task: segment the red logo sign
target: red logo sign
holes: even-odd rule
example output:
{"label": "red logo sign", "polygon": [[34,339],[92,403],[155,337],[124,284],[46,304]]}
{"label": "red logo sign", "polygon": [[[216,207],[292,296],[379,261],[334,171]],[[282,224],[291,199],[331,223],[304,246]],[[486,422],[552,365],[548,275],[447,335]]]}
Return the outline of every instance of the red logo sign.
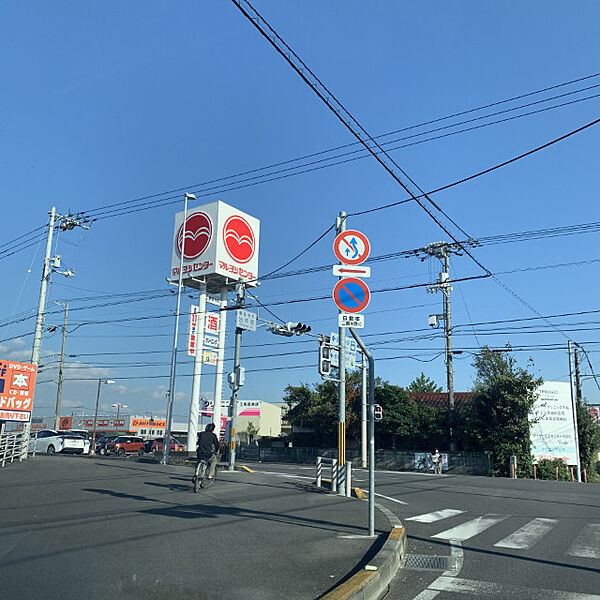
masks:
{"label": "red logo sign", "polygon": [[[184,258],[189,260],[194,259],[201,255],[207,249],[212,237],[212,223],[208,215],[202,212],[197,212],[189,216],[185,223],[185,247]],[[181,256],[182,244],[182,240],[184,228],[182,224],[178,232],[177,239],[177,251]]]}
{"label": "red logo sign", "polygon": [[235,215],[229,218],[225,223],[223,230],[223,239],[226,250],[232,259],[239,263],[243,264],[249,262],[252,258],[254,254],[256,245],[254,233],[250,225],[243,217]]}

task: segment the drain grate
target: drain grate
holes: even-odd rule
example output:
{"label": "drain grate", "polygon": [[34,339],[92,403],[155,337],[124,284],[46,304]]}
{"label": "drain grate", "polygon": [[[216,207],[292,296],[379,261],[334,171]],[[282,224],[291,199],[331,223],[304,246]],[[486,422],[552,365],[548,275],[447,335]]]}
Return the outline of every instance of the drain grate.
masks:
{"label": "drain grate", "polygon": [[450,557],[429,555],[408,555],[406,558],[405,568],[414,569],[444,570],[448,570],[450,563]]}

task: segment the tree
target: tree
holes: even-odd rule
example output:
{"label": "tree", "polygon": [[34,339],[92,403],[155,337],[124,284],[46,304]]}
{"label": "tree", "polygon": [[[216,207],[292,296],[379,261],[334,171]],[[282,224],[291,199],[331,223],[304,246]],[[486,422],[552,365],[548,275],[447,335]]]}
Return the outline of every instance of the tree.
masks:
{"label": "tree", "polygon": [[576,407],[581,468],[586,470],[588,481],[597,481],[597,475],[595,471],[596,456],[600,448],[600,429],[593,419],[586,404],[578,400]]}
{"label": "tree", "polygon": [[250,421],[247,426],[246,431],[247,434],[250,442],[252,442],[254,437],[259,433],[259,428],[251,421]]}
{"label": "tree", "polygon": [[537,379],[527,370],[517,366],[515,359],[510,354],[510,349],[500,352],[493,352],[485,345],[476,356],[473,365],[476,370],[476,378],[474,388],[475,396],[471,412],[467,421],[470,430],[472,442],[481,450],[493,451],[494,464],[493,473],[496,475],[509,476],[510,455],[517,455],[517,476],[530,477],[532,472],[532,464],[529,415],[535,400],[535,391],[542,382],[541,378]]}
{"label": "tree", "polygon": [[435,384],[435,382],[428,377],[427,378],[423,372],[421,372],[420,376],[414,379],[409,385],[407,389],[408,393],[437,393],[442,392],[442,387]]}

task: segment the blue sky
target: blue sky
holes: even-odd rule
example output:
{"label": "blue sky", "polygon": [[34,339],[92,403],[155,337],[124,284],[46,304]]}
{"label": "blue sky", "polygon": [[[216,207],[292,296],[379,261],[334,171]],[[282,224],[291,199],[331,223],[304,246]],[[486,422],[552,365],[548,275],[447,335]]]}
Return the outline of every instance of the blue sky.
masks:
{"label": "blue sky", "polygon": [[[128,3],[106,2],[4,3],[0,9],[1,80],[0,127],[1,245],[45,223],[52,204],[61,212],[88,210],[180,188],[196,192],[200,204],[220,199],[261,219],[260,271],[265,274],[296,254],[330,226],[341,209],[351,213],[403,199],[406,195],[373,159],[368,158],[240,189],[216,191],[198,184],[352,142],[351,136],[231,3],[167,3],[150,1]],[[256,7],[372,134],[386,133],[598,72],[600,7],[595,3],[494,3],[432,3],[280,2],[259,0]],[[48,302],[47,326],[61,324],[59,300],[71,300],[67,353],[72,354],[63,393],[64,414],[94,407],[97,377],[110,377],[118,383],[103,389],[102,411],[119,401],[138,414],[164,412],[175,299],[167,292],[126,297],[142,301],[114,305],[116,294],[167,289],[174,213],[182,208],[182,192],[175,192],[153,209],[96,220],[89,231],[79,229],[59,235],[56,251],[77,276],[69,280],[55,274]],[[436,201],[473,238],[597,221],[598,128],[592,128],[520,162],[435,196]],[[456,325],[598,310],[597,263],[506,273],[513,270],[598,259],[594,232],[585,234],[482,246],[473,253],[510,291],[491,279],[456,283],[453,294],[453,321]],[[599,117],[600,100],[595,97],[551,110],[392,151],[393,158],[426,190],[439,187],[535,147]],[[443,339],[414,339],[428,334],[427,315],[441,311],[441,298],[419,288],[372,295],[364,332],[373,341],[399,340],[377,347],[377,375],[404,386],[422,371],[444,386]],[[536,347],[516,355],[523,366],[531,356],[535,372],[549,381],[568,378],[567,350],[540,350],[543,344],[566,345],[568,336],[586,347],[592,364],[600,363],[596,314],[578,316],[513,323],[501,332],[484,325],[456,330],[455,387],[459,392],[473,385],[472,354],[480,344]],[[318,381],[316,362],[316,340],[305,338],[282,339],[263,331],[245,335],[242,353],[249,372],[240,398],[279,401],[287,384]],[[5,357],[29,359],[33,319],[13,324],[16,315],[30,316],[37,303],[43,246],[37,240],[20,252],[0,258],[2,276],[0,349]],[[417,248],[449,237],[414,203],[349,219],[348,225],[369,235],[374,255]],[[452,128],[424,136],[423,131],[578,90],[569,96],[467,124],[463,128],[600,93],[600,76],[534,96],[392,136],[421,135],[396,145],[456,131]],[[371,289],[431,282],[439,270],[436,262],[404,258],[372,264]],[[329,272],[265,281],[256,292],[263,303],[329,294],[335,280]],[[329,333],[337,321],[332,300],[271,306],[281,319],[309,322],[315,331]],[[36,400],[38,414],[52,414],[56,393],[55,355],[60,349],[60,331],[44,337],[45,371],[40,374]],[[331,233],[289,268],[334,264]],[[191,361],[182,355],[178,369],[176,417],[188,415]],[[467,256],[452,258],[453,276],[466,277],[482,272]],[[215,375],[205,368],[202,396],[211,397]],[[583,391],[590,401],[600,402],[598,388],[586,378]],[[141,317],[158,317],[118,323],[83,323]],[[284,357],[282,352],[312,351]],[[513,329],[534,324],[524,333]]]}

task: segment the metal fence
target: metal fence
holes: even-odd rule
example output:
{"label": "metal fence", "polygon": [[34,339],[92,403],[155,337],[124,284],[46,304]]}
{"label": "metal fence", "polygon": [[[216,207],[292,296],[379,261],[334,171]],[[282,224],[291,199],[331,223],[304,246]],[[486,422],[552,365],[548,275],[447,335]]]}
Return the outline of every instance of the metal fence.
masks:
{"label": "metal fence", "polygon": [[[315,464],[317,457],[332,458],[337,458],[337,448],[289,447],[262,447],[255,445],[242,445],[239,450],[239,459],[252,462],[274,462],[308,464]],[[411,451],[377,450],[375,456],[375,465],[376,469],[399,471],[433,471],[432,466],[422,458],[425,452],[421,451]],[[464,452],[451,454],[447,452],[447,469],[444,465],[444,471],[456,474],[464,474],[488,476],[491,470],[490,456],[483,453]],[[354,467],[361,465],[361,456],[360,449],[347,449],[346,460],[352,460]]]}
{"label": "metal fence", "polygon": [[7,432],[0,435],[0,467],[4,467],[7,463],[11,463],[17,460],[21,461],[27,458],[27,453],[26,432]]}

